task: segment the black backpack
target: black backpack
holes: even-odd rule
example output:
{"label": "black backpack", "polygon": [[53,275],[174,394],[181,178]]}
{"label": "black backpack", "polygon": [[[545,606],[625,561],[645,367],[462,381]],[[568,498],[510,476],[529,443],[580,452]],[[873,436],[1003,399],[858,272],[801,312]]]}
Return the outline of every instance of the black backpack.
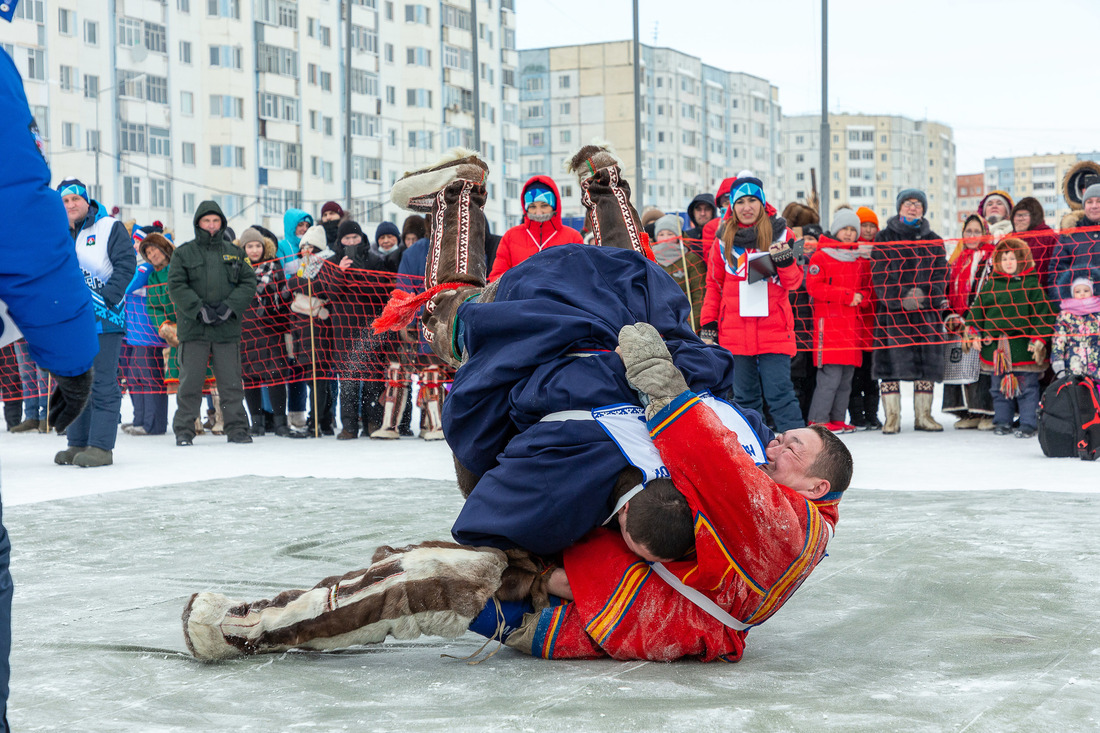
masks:
{"label": "black backpack", "polygon": [[1054,381],[1044,392],[1040,401],[1038,439],[1044,454],[1049,457],[1067,457],[1078,456],[1084,460],[1096,460],[1100,454],[1100,396],[1096,382],[1090,376],[1066,375]]}

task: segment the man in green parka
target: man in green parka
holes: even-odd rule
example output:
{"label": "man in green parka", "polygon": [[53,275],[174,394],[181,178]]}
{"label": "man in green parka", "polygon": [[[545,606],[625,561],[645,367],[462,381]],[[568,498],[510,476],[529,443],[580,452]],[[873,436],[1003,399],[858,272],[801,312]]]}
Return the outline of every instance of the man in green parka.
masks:
{"label": "man in green parka", "polygon": [[173,428],[178,446],[192,446],[195,421],[199,414],[207,366],[211,362],[220,397],[228,443],[251,443],[249,424],[244,408],[240,353],[242,318],[255,294],[255,274],[242,251],[224,237],[227,221],[218,204],[212,201],[202,201],[194,216],[195,238],[176,249],[169,272],[168,289],[177,317],[179,384]]}

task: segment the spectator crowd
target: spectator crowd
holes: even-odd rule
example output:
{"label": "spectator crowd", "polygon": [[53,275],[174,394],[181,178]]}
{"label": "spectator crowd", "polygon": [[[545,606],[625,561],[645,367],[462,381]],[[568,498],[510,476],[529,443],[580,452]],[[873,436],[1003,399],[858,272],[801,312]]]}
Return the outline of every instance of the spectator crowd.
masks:
{"label": "spectator crowd", "polygon": [[[928,197],[916,187],[897,194],[895,215],[883,222],[868,208],[819,211],[816,202],[788,202],[780,212],[762,180],[747,170],[689,201],[685,215],[649,209],[640,215],[655,258],[691,302],[690,325],[705,343],[731,351],[737,368],[730,400],[762,412],[777,432],[817,424],[839,433],[875,429],[891,435],[902,431],[901,381],[913,383],[913,429],[943,431],[933,416],[933,385],[943,383],[941,410],[955,417],[954,428],[1034,437],[1041,390],[1062,372],[1100,377],[1100,163],[1082,162],[1069,171],[1063,193],[1071,211],[1053,230],[1039,201],[993,190],[965,220],[960,232],[935,232],[926,216]],[[325,202],[317,216],[298,208],[284,212],[282,237],[257,223],[235,234],[217,203],[205,200],[194,211],[192,237],[176,236],[158,221],[143,226],[112,217],[77,178],[58,185],[96,316],[99,345],[92,396],[82,415],[65,430],[68,447],[55,455],[56,463],[89,467],[111,465],[125,391],[133,404],[133,420],[120,428],[133,436],[172,434],[181,448],[206,431],[240,444],[261,436],[395,439],[416,434],[426,440],[443,439],[442,406],[451,373],[415,328],[376,335],[370,327],[394,289],[421,291],[430,249],[431,217],[409,216],[401,226],[385,220],[374,228],[373,237],[336,202]],[[591,234],[563,225],[560,194],[552,178],[536,175],[522,189],[523,221],[497,238],[485,229],[489,281],[549,247],[591,241]],[[0,350],[0,383],[9,432],[49,432],[50,381],[20,340]],[[412,426],[414,395],[421,422]],[[171,394],[176,395],[176,413],[168,415]]]}

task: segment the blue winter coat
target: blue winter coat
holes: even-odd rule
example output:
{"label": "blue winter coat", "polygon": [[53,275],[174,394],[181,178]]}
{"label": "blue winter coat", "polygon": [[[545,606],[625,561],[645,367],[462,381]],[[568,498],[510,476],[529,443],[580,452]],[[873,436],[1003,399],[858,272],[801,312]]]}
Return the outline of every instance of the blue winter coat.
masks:
{"label": "blue winter coat", "polygon": [[[1095,231],[1072,231],[1064,233],[1060,236],[1049,266],[1054,282],[1050,289],[1050,296],[1052,300],[1058,301],[1072,297],[1071,286],[1073,280],[1080,277],[1089,278],[1100,265],[1100,230]],[[1091,222],[1082,215],[1077,225],[1082,228],[1099,226],[1100,222]]]}
{"label": "blue winter coat", "polygon": [[285,275],[289,278],[296,273],[299,265],[298,258],[301,238],[296,233],[296,228],[301,221],[306,220],[311,227],[314,222],[313,217],[307,212],[300,209],[293,208],[286,211],[283,218],[284,230],[284,238],[277,243],[276,257],[283,266]]}
{"label": "blue winter coat", "polygon": [[[689,302],[675,281],[661,268],[632,251],[579,245],[561,245],[543,251],[503,274],[493,303],[467,303],[459,308],[468,360],[458,371],[443,412],[444,431],[461,465],[481,476],[451,529],[455,540],[465,544],[524,548],[543,555],[566,549],[607,518],[613,507],[611,493],[617,476],[629,463],[595,421],[539,422],[543,416],[562,410],[584,410],[621,403],[640,404],[638,393],[627,383],[621,358],[615,353],[620,327],[640,321],[651,323],[665,338],[676,365],[684,373],[690,389],[723,395],[733,384],[733,357],[721,347],[704,345],[688,325]],[[744,411],[759,436],[767,442],[773,437],[755,412]]]}
{"label": "blue winter coat", "polygon": [[76,376],[89,370],[99,348],[89,290],[85,285],[69,233],[67,216],[59,194],[50,187],[50,171],[40,150],[37,127],[30,113],[20,77],[9,55],[0,51],[0,139],[4,140],[4,150],[0,158],[0,200],[12,215],[0,244],[0,299],[7,304],[12,318],[27,340],[32,360],[42,368],[63,376]]}

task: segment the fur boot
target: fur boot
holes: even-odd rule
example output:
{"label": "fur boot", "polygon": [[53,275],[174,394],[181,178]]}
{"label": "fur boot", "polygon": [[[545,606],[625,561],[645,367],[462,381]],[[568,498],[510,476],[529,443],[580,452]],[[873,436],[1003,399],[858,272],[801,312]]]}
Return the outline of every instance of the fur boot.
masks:
{"label": "fur boot", "polygon": [[210,661],[261,653],[277,653],[293,648],[328,650],[383,641],[387,636],[409,640],[426,634],[454,639],[462,635],[500,586],[501,576],[508,562],[504,552],[490,548],[472,548],[444,542],[430,542],[398,550],[380,547],[370,568],[325,579],[312,589],[286,591],[269,600],[245,603],[212,592],[192,595],[182,614],[183,632],[188,649],[198,659]]}
{"label": "fur boot", "polygon": [[895,392],[893,393],[883,393],[881,397],[886,416],[886,420],[882,429],[882,434],[896,434],[900,432],[901,407],[900,393]]}
{"label": "fur boot", "polygon": [[914,394],[914,429],[918,431],[940,432],[943,431],[943,426],[934,420],[931,413],[933,400],[933,393],[930,391],[916,391]]}
{"label": "fur boot", "polygon": [[633,250],[645,255],[647,247],[642,244],[643,229],[639,216],[630,201],[630,185],[621,175],[620,162],[606,145],[593,144],[582,147],[567,164],[568,171],[578,176],[582,194],[582,202],[587,210],[586,222],[593,233],[596,245]]}
{"label": "fur boot", "polygon": [[418,397],[418,405],[421,410],[421,429],[419,435],[421,439],[428,441],[442,440],[444,437],[441,416],[441,407],[443,399],[442,376],[440,368],[435,366],[425,368],[420,375],[420,389]]}
{"label": "fur boot", "polygon": [[211,395],[214,406],[213,423],[210,429],[213,435],[224,435],[224,420],[220,401],[220,397],[216,389]]}
{"label": "fur boot", "polygon": [[302,430],[306,429],[307,417],[307,413],[304,411],[292,411],[288,413],[288,419],[290,427],[295,429]]}
{"label": "fur boot", "polygon": [[383,401],[383,415],[381,427],[370,434],[371,439],[400,439],[398,424],[403,412],[407,396],[407,388],[402,379],[402,369],[399,362],[389,362],[386,373],[386,386]]}

